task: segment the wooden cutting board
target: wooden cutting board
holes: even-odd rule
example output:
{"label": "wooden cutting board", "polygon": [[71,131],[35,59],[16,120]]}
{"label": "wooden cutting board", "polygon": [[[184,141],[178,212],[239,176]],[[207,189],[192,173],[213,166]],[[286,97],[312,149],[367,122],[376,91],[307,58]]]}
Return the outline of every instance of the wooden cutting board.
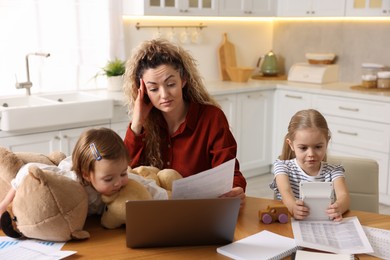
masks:
{"label": "wooden cutting board", "polygon": [[221,45],[219,46],[218,55],[220,71],[221,79],[225,81],[231,80],[227,72],[226,68],[230,66],[234,67],[238,66],[236,64],[236,60],[235,47],[227,38],[227,33],[223,33],[223,39]]}

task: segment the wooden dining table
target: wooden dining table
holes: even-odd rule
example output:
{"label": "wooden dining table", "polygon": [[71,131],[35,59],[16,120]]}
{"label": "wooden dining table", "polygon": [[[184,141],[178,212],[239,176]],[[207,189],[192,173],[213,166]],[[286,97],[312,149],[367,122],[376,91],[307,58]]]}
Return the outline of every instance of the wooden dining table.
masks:
{"label": "wooden dining table", "polygon": [[[100,220],[97,216],[87,217],[85,228],[90,234],[90,238],[85,240],[77,241],[69,241],[64,245],[63,250],[70,250],[78,252],[66,259],[169,259],[230,259],[216,252],[216,248],[222,245],[194,246],[131,249],[126,246],[126,242],[125,227],[110,230],[103,228],[100,224]],[[288,237],[293,237],[293,233],[291,225],[291,221],[285,224],[278,223],[264,224],[258,220],[258,211],[264,209],[269,205],[281,204],[281,202],[276,200],[261,198],[247,197],[245,205],[240,210],[234,236],[234,240],[238,240],[261,231],[266,230]],[[367,226],[390,230],[390,215],[384,215],[367,212],[357,211],[348,211],[343,217],[357,216],[362,225]],[[358,259],[378,259],[369,255],[361,254]],[[155,220],[158,221],[158,215]],[[1,235],[3,235],[2,231],[0,230]]]}

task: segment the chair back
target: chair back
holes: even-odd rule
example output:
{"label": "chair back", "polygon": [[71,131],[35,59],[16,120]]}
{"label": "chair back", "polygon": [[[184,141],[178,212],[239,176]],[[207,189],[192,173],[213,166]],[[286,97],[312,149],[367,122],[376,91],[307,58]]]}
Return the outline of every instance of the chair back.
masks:
{"label": "chair back", "polygon": [[379,211],[379,180],[378,182],[379,168],[377,161],[371,159],[342,156],[328,155],[327,161],[332,164],[340,164],[344,167],[346,182],[350,195],[351,202],[350,205],[350,209],[378,213]]}

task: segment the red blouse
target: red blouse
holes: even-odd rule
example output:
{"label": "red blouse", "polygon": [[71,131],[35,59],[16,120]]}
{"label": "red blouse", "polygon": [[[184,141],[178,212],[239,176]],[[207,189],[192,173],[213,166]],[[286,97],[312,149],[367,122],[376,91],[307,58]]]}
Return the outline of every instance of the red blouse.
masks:
{"label": "red blouse", "polygon": [[[185,120],[180,126],[175,133],[170,136],[164,119],[160,130],[166,134],[161,146],[164,168],[171,168],[176,170],[184,177],[192,175],[215,167],[236,157],[237,149],[237,144],[229,128],[229,125],[225,115],[221,109],[211,105],[203,105],[195,103],[190,103],[188,112]],[[142,165],[142,158],[143,154],[145,133],[136,136],[129,126],[124,141],[126,146],[132,159],[130,166],[135,167]],[[242,187],[245,192],[246,185],[246,181],[239,169],[239,161],[236,159],[233,187]]]}

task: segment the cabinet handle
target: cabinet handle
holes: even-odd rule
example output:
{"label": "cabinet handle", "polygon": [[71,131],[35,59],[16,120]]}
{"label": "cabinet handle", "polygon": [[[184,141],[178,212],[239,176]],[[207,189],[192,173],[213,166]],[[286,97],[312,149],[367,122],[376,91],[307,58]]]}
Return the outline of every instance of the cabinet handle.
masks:
{"label": "cabinet handle", "polygon": [[349,135],[354,136],[358,136],[358,133],[354,132],[345,132],[347,131],[338,130],[337,132],[341,134]]}
{"label": "cabinet handle", "polygon": [[302,96],[298,96],[286,94],[285,97],[289,98],[302,99],[303,97]]}
{"label": "cabinet handle", "polygon": [[263,96],[262,94],[257,94],[259,95],[247,95],[247,98],[250,99],[254,98],[255,99],[259,98]]}
{"label": "cabinet handle", "polygon": [[244,11],[245,14],[252,14],[252,11]]}
{"label": "cabinet handle", "polygon": [[60,137],[59,136],[55,136],[54,139],[56,140],[60,140]]}
{"label": "cabinet handle", "polygon": [[180,9],[179,12],[187,13],[189,11],[186,9]]}
{"label": "cabinet handle", "polygon": [[340,106],[339,105],[339,109],[342,110],[350,111],[355,112],[359,112],[359,109],[357,108],[352,108]]}
{"label": "cabinet handle", "polygon": [[63,138],[66,139],[69,137],[67,135],[63,135]]}

